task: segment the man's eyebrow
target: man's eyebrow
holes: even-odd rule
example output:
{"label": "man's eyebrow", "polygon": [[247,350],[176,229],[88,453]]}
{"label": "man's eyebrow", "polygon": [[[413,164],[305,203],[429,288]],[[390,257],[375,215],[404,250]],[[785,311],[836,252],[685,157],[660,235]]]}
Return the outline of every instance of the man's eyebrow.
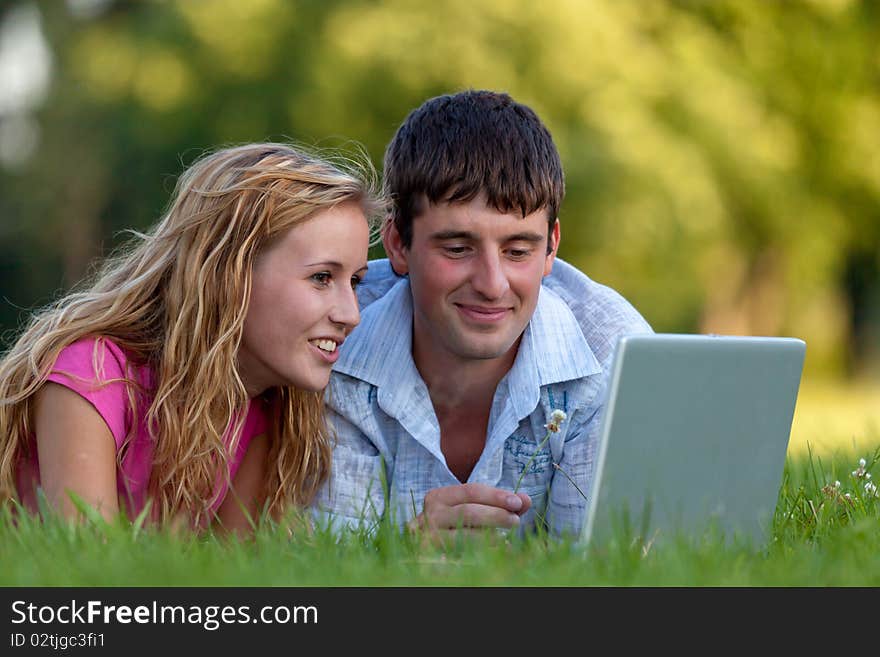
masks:
{"label": "man's eyebrow", "polygon": [[534,243],[539,243],[544,240],[546,235],[532,232],[523,232],[507,236],[504,241],[507,242],[518,241],[522,241]]}
{"label": "man's eyebrow", "polygon": [[474,240],[478,239],[475,233],[467,231],[445,230],[434,233],[429,236],[429,240],[438,241],[457,239]]}
{"label": "man's eyebrow", "polygon": [[[477,241],[478,237],[475,233],[467,231],[460,231],[448,230],[446,231],[440,231],[429,236],[429,240],[438,241],[460,239]],[[528,231],[509,235],[503,238],[503,242],[522,241],[533,243],[539,243],[544,240],[545,235]]]}

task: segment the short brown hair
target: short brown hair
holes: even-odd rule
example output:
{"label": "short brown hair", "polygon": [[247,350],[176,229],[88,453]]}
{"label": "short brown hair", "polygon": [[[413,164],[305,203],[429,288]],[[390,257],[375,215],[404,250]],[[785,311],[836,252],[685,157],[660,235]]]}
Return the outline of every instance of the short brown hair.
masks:
{"label": "short brown hair", "polygon": [[548,211],[548,235],[551,233],[564,195],[564,178],[560,158],[550,133],[531,108],[513,100],[508,94],[483,90],[470,90],[431,98],[408,115],[387,147],[384,160],[384,187],[391,204],[391,216],[405,246],[411,246],[413,219],[423,211],[422,203],[466,202],[485,192],[489,205],[501,212],[519,211],[524,216],[544,208]]}

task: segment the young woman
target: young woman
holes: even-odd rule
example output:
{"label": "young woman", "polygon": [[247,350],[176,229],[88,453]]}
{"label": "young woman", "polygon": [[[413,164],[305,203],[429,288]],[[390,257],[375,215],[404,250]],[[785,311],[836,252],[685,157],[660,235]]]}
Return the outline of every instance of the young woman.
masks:
{"label": "young woman", "polygon": [[331,449],[321,396],[341,344],[360,319],[354,288],[365,273],[372,223],[378,208],[370,166],[335,165],[286,145],[266,143],[229,148],[201,158],[180,177],[168,212],[150,232],[138,235],[126,251],[108,261],[92,283],[37,314],[0,363],[0,503],[20,502],[26,509],[37,510],[40,488],[51,507],[70,517],[78,515],[71,492],[110,519],[122,511],[134,519],[150,501],[149,517],[158,522],[183,521],[198,529],[214,522],[229,530],[247,531],[264,510],[275,517],[308,503],[329,473]]}

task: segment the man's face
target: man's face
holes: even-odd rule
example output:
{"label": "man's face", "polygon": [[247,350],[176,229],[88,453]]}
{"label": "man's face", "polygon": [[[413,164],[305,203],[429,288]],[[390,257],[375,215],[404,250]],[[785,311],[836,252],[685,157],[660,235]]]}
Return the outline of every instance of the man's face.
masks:
{"label": "man's face", "polygon": [[404,248],[393,224],[386,231],[384,237],[386,250],[396,272],[409,275],[414,307],[413,352],[432,353],[431,362],[452,364],[457,361],[496,359],[515,352],[520,338],[536,307],[542,278],[550,273],[559,241],[559,225],[555,223],[550,254],[547,249],[548,235],[547,213],[543,209],[523,217],[517,213],[502,213],[488,206],[482,194],[468,203],[426,204],[426,210],[414,219],[412,242],[410,248]]}

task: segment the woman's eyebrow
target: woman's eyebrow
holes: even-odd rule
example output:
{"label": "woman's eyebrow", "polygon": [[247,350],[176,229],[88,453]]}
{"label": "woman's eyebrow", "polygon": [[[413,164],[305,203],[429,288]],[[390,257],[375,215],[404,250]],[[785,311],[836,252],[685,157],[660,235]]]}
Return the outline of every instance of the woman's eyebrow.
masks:
{"label": "woman's eyebrow", "polygon": [[333,268],[342,268],[343,265],[337,261],[318,261],[320,262],[315,262],[304,265],[306,267],[321,266],[325,266]]}
{"label": "woman's eyebrow", "polygon": [[[343,269],[344,267],[342,263],[335,261],[319,261],[321,262],[316,262],[305,264],[304,267],[307,268],[318,266],[326,267],[334,269]],[[368,271],[368,264],[364,264],[354,271],[359,272]]]}

